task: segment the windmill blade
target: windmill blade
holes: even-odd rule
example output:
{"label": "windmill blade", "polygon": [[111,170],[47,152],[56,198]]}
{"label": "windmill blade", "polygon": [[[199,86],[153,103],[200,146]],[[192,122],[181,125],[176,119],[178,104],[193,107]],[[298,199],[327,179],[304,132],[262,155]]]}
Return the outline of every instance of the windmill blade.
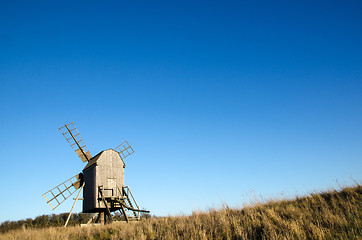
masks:
{"label": "windmill blade", "polygon": [[122,159],[122,160],[126,157],[134,153],[134,151],[127,141],[124,142],[115,148],[114,150],[117,151]]}
{"label": "windmill blade", "polygon": [[80,188],[83,183],[83,175],[84,174],[80,173],[62,183],[45,193],[43,195],[47,202],[52,208],[53,210],[56,208],[69,197]]}
{"label": "windmill blade", "polygon": [[92,157],[88,149],[73,122],[72,123],[64,125],[63,127],[59,128],[59,129],[70,145],[77,154],[81,159],[84,163],[85,162],[89,161]]}

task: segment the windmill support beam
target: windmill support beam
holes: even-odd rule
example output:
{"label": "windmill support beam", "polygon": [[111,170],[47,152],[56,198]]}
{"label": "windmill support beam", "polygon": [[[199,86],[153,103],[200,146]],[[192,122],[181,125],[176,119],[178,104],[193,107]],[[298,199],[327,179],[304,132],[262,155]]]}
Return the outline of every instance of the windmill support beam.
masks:
{"label": "windmill support beam", "polygon": [[123,206],[123,204],[121,204],[121,209],[127,223],[129,222],[129,220],[125,210]]}
{"label": "windmill support beam", "polygon": [[77,196],[70,212],[67,219],[65,224],[64,227],[66,227],[69,221],[73,210],[76,204],[81,192],[82,192],[83,189],[85,185],[85,183],[83,183],[81,188]]}
{"label": "windmill support beam", "polygon": [[99,186],[99,191],[103,202],[106,208],[106,212],[108,215],[110,219],[110,223],[111,222],[113,221],[112,216],[112,215],[109,208],[108,209],[108,205],[104,197],[103,190],[101,186]]}
{"label": "windmill support beam", "polygon": [[88,224],[90,224],[99,214],[100,213],[95,213],[89,220],[87,223]]}

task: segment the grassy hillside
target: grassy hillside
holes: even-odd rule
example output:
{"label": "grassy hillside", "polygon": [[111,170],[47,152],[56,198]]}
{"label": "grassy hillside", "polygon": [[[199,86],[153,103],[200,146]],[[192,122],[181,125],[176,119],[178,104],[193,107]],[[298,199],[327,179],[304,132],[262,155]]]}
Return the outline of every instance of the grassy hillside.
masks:
{"label": "grassy hillside", "polygon": [[210,210],[206,212],[196,212],[189,216],[181,216],[143,219],[142,221],[128,224],[124,223],[115,223],[110,225],[93,227],[70,227],[65,229],[60,227],[52,227],[40,229],[29,229],[25,227],[2,234],[0,239],[362,239],[362,186],[344,188],[340,191],[332,191],[311,195],[307,197],[299,197],[293,200],[270,201],[262,204],[258,203],[242,209],[231,209],[226,206],[220,210]]}

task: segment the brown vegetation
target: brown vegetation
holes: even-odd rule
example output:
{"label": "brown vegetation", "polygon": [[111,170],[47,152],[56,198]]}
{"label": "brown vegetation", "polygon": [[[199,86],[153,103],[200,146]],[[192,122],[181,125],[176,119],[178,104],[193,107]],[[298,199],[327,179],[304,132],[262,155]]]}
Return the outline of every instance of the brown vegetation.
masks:
{"label": "brown vegetation", "polygon": [[40,229],[25,228],[10,231],[0,235],[0,239],[362,239],[362,186],[344,188],[340,191],[330,191],[325,193],[313,194],[307,197],[298,197],[292,200],[269,201],[263,204],[257,204],[239,209],[231,209],[226,206],[219,210],[210,210],[206,212],[195,212],[189,216],[161,217],[144,218],[142,221],[128,224],[124,223],[116,223],[104,226],[61,228],[63,227],[52,227]]}

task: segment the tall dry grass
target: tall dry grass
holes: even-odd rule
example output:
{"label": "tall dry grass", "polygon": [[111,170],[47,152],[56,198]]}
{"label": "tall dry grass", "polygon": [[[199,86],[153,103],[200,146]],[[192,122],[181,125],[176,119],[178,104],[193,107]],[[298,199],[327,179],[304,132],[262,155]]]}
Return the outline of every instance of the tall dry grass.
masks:
{"label": "tall dry grass", "polygon": [[59,228],[33,229],[26,229],[16,230],[0,235],[0,239],[268,239],[362,239],[362,186],[348,187],[340,191],[333,191],[317,194],[313,194],[307,197],[299,197],[293,200],[269,201],[265,203],[259,203],[240,209],[231,209],[226,206],[219,210],[212,209],[206,212],[195,212],[189,216],[180,216],[144,219],[142,221],[128,224],[124,223],[116,223],[104,226]]}

